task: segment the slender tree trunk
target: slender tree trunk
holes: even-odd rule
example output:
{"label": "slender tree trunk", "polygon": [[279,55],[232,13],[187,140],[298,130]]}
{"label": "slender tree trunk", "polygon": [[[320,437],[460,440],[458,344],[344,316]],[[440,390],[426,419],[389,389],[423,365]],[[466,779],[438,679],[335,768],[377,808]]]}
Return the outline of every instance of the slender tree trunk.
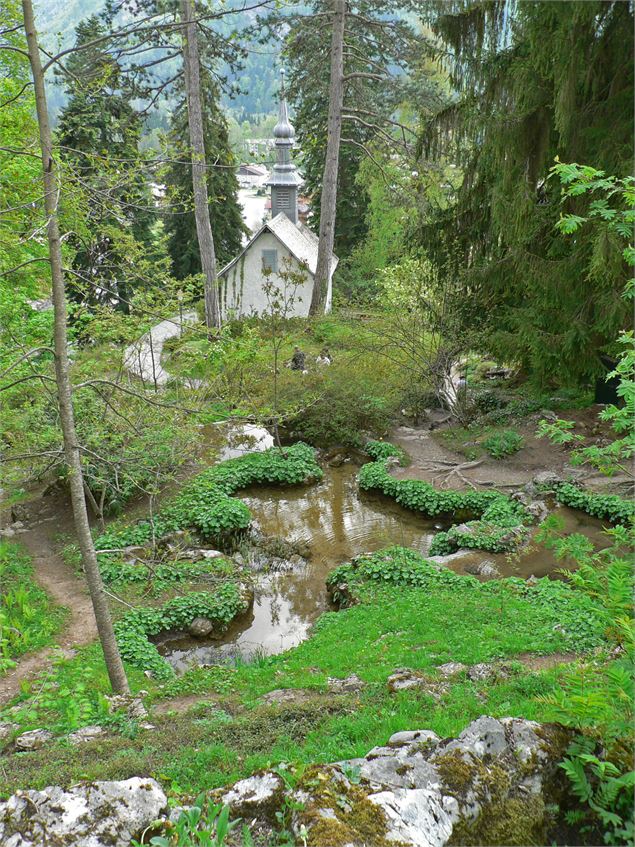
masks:
{"label": "slender tree trunk", "polygon": [[327,144],[321,197],[320,226],[317,264],[309,314],[316,315],[323,311],[329,282],[333,249],[336,212],[338,167],[342,117],[343,95],[343,50],[346,13],[346,0],[331,0],[332,14],[332,39]]}
{"label": "slender tree trunk", "polygon": [[60,416],[66,461],[69,471],[69,480],[74,522],[101,643],[112,688],[115,693],[129,693],[128,683],[115,638],[112,621],[91,535],[85,498],[80,451],[75,427],[67,343],[67,313],[60,238],[57,210],[59,185],[54,161],[43,74],[31,0],[22,0],[24,24],[33,79],[42,158],[45,209],[48,221],[47,233],[52,282],[52,294],[54,313],[55,370]]}
{"label": "slender tree trunk", "polygon": [[184,70],[192,164],[192,177],[196,225],[202,269],[205,277],[205,313],[207,328],[219,328],[221,324],[218,294],[215,249],[210,219],[206,175],[200,77],[200,68],[196,24],[191,0],[180,0],[180,10],[181,20],[184,24],[183,37]]}

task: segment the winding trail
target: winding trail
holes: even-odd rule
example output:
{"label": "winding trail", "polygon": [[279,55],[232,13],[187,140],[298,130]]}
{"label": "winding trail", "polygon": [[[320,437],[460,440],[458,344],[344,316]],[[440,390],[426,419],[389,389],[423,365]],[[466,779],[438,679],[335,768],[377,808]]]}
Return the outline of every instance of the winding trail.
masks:
{"label": "winding trail", "polygon": [[[179,335],[181,331],[181,318],[177,316],[166,320],[155,325],[136,342],[126,348],[124,352],[123,362],[126,369],[135,376],[158,387],[165,385],[170,377],[169,373],[162,367],[161,360],[164,343],[168,340]],[[185,312],[182,316],[183,324],[196,322],[198,318],[196,312]]]}
{"label": "winding trail", "polygon": [[68,609],[69,614],[54,645],[26,654],[18,659],[16,667],[0,679],[0,705],[20,693],[20,681],[36,676],[50,667],[53,657],[61,652],[68,657],[72,656],[75,648],[90,643],[98,637],[91,601],[85,583],[62,558],[57,551],[56,536],[60,533],[73,533],[71,505],[67,502],[63,510],[59,508],[59,501],[54,502],[54,496],[41,498],[30,505],[26,531],[16,536],[15,541],[23,545],[32,557],[35,577],[54,603]]}

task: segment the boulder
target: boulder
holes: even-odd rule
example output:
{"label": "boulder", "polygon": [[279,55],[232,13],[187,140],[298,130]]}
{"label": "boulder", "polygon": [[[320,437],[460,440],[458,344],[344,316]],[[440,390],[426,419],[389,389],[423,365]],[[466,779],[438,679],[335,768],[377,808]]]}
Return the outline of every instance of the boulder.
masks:
{"label": "boulder", "polygon": [[448,691],[448,684],[427,679],[421,672],[407,668],[396,669],[388,678],[387,684],[390,691],[394,693],[405,690],[411,690],[415,689],[429,696],[438,701]]}
{"label": "boulder", "polygon": [[74,786],[67,790],[57,787],[48,787],[40,791],[19,791],[4,802],[0,802],[0,843],[5,847],[34,847],[46,844],[70,847],[129,847],[130,841],[137,836],[166,810],[168,800],[158,784],[154,779],[135,777],[121,782],[99,782]]}
{"label": "boulder", "polygon": [[509,676],[509,672],[508,668],[501,664],[487,663],[479,663],[470,667],[467,672],[468,679],[476,682],[485,681],[492,681],[499,678],[505,678]]}
{"label": "boulder", "polygon": [[467,666],[459,662],[449,662],[436,667],[443,677],[453,677],[467,670]]}
{"label": "boulder", "polygon": [[545,520],[549,513],[549,510],[545,502],[541,500],[536,500],[529,503],[526,507],[528,512],[536,522],[540,523]]}
{"label": "boulder", "polygon": [[276,818],[275,813],[283,802],[285,791],[285,783],[279,775],[268,770],[236,782],[231,790],[223,794],[220,798],[221,802],[230,808],[233,817],[239,816],[245,820],[256,818],[260,820],[274,822]]}
{"label": "boulder", "polygon": [[533,485],[540,489],[551,489],[564,482],[563,478],[553,471],[548,471],[543,471],[535,475],[532,479]]}
{"label": "boulder", "polygon": [[204,638],[211,634],[214,628],[213,622],[206,618],[202,617],[197,617],[193,619],[188,628],[188,633],[196,638]]}
{"label": "boulder", "polygon": [[295,835],[316,847],[344,844],[354,847],[395,842],[405,847],[444,847],[448,844],[550,844],[551,804],[561,799],[563,782],[557,765],[572,735],[561,728],[513,718],[495,719],[484,715],[472,723],[455,739],[442,740],[426,729],[394,733],[387,746],[373,748],[364,759],[308,768],[290,797],[296,807],[292,824]]}
{"label": "boulder", "polygon": [[54,736],[52,732],[42,729],[35,729],[24,733],[15,738],[15,748],[19,751],[29,751],[39,749],[51,741]]}
{"label": "boulder", "polygon": [[106,699],[109,704],[109,713],[113,714],[118,711],[125,711],[126,715],[130,720],[147,718],[147,711],[140,696],[146,695],[148,692],[139,692],[138,696],[132,695],[106,695]]}
{"label": "boulder", "polygon": [[500,578],[501,574],[496,565],[490,560],[485,560],[477,564],[469,564],[465,566],[465,572],[472,575],[479,576],[488,579],[495,579]]}
{"label": "boulder", "polygon": [[105,733],[104,728],[98,725],[90,725],[81,728],[68,735],[68,740],[73,744],[77,745],[93,739]]}
{"label": "boulder", "polygon": [[0,744],[1,744],[9,739],[13,732],[19,728],[18,724],[7,722],[0,722]]}
{"label": "boulder", "polygon": [[356,674],[352,674],[345,678],[328,678],[328,687],[330,692],[336,694],[347,694],[359,692],[366,685]]}

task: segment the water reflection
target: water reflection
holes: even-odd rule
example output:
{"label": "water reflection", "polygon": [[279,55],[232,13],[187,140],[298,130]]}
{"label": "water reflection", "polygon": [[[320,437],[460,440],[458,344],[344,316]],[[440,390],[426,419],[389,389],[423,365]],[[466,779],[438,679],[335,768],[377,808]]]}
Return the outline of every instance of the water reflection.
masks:
{"label": "water reflection", "polygon": [[[313,622],[328,607],[324,580],[333,568],[359,554],[378,550],[391,545],[407,546],[426,554],[436,531],[450,524],[424,518],[399,506],[386,498],[358,492],[356,477],[358,468],[350,461],[338,468],[326,468],[323,481],[316,485],[293,488],[261,487],[247,489],[240,495],[249,507],[260,530],[267,535],[276,535],[293,542],[306,542],[311,553],[308,565],[291,573],[260,575],[256,586],[253,608],[233,625],[223,638],[202,642],[182,635],[164,639],[160,649],[178,671],[190,664],[213,664],[260,652],[269,654],[280,652],[296,645],[306,638]],[[471,563],[491,559],[503,575],[542,576],[561,566],[547,549],[533,545],[514,560],[507,560],[504,555],[493,555],[480,552],[467,553],[447,565],[462,574]],[[565,532],[583,532],[596,543],[601,540],[601,523],[578,512],[563,508],[557,511],[564,518]]]}

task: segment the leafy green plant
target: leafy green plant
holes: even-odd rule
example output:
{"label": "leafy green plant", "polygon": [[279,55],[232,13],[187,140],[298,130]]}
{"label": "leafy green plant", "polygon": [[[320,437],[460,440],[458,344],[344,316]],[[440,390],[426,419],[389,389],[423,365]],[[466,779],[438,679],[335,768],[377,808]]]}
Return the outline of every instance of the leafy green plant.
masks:
{"label": "leafy green plant", "polygon": [[373,440],[367,442],[364,448],[367,453],[374,461],[385,460],[391,457],[397,458],[402,466],[406,465],[407,455],[403,449],[394,445],[389,442]]}
{"label": "leafy green plant", "polygon": [[15,665],[14,660],[24,653],[38,648],[50,643],[53,635],[57,632],[64,614],[64,609],[53,607],[45,591],[35,582],[30,559],[18,545],[2,541],[0,545],[0,585],[2,589],[0,593],[0,676]]}
{"label": "leafy green plant", "polygon": [[502,432],[491,435],[483,441],[483,445],[493,458],[500,459],[518,452],[524,445],[524,439],[520,434],[513,430],[503,430]]}
{"label": "leafy green plant", "polygon": [[[205,470],[186,485],[172,501],[150,520],[102,533],[95,541],[98,551],[121,550],[127,546],[152,544],[171,532],[188,529],[198,532],[204,539],[218,542],[249,527],[251,515],[247,506],[242,501],[230,496],[240,489],[253,484],[295,485],[321,479],[322,471],[316,460],[314,449],[300,442],[282,450],[275,448],[258,453],[252,453],[220,463]],[[114,567],[111,552],[99,555],[100,567],[104,567],[105,577],[129,577],[134,575],[123,567]]]}
{"label": "leafy green plant", "polygon": [[115,624],[115,631],[122,658],[139,668],[150,671],[158,679],[169,679],[175,675],[172,668],[159,654],[156,648],[147,638],[165,630],[186,628],[197,617],[204,617],[213,622],[220,631],[224,630],[231,620],[248,608],[248,602],[238,583],[224,582],[213,593],[205,592],[195,592],[182,596],[173,598],[158,608],[135,608],[129,612]]}
{"label": "leafy green plant", "polygon": [[[183,810],[176,821],[163,824],[164,834],[152,836],[148,843],[154,847],[223,847],[227,842],[227,838],[240,823],[240,818],[230,822],[229,818],[230,812],[229,807],[215,804],[206,799],[205,795],[201,794],[191,807]],[[247,827],[243,827],[243,843],[245,847],[252,842]],[[142,842],[133,840],[132,847],[142,847]]]}

